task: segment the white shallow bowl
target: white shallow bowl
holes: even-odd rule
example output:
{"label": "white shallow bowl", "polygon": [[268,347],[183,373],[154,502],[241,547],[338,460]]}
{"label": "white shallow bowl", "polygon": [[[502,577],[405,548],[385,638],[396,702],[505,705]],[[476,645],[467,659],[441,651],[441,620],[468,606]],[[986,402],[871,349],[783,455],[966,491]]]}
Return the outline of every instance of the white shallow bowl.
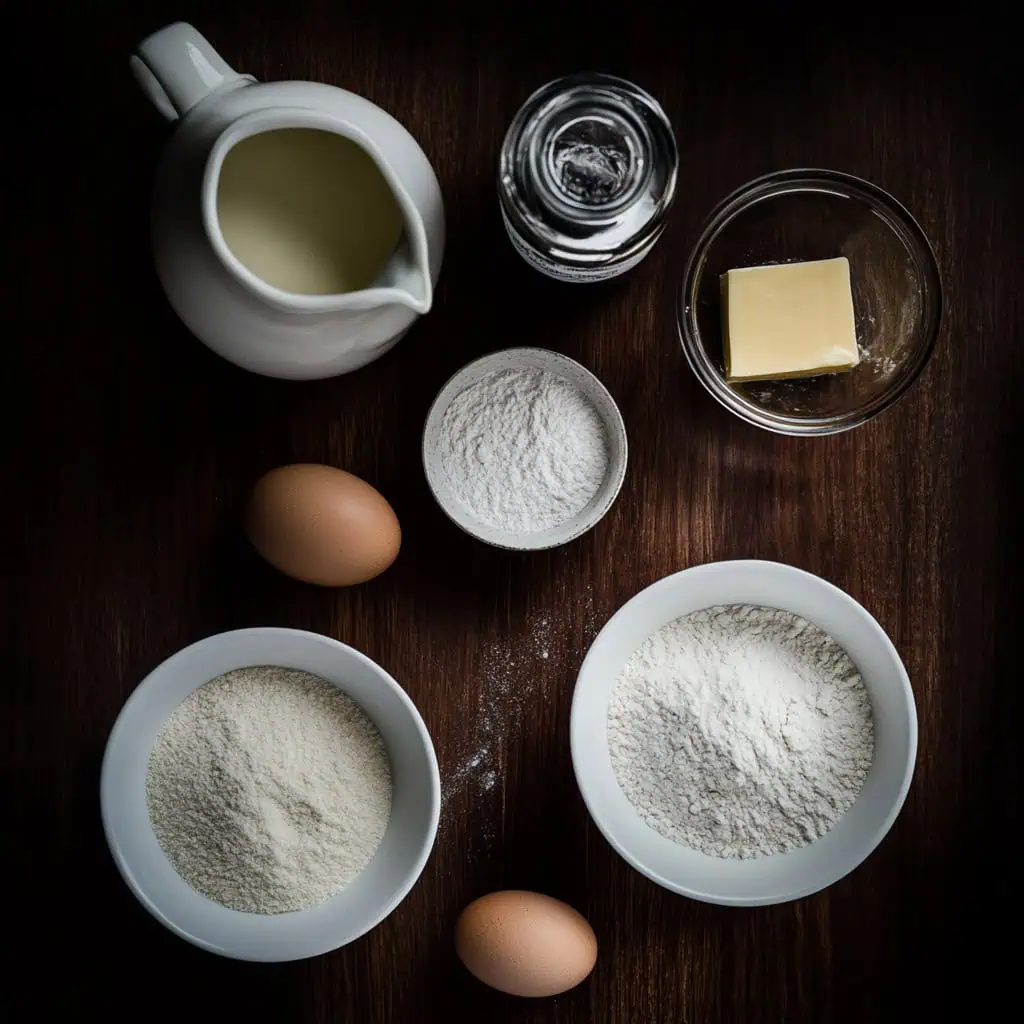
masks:
{"label": "white shallow bowl", "polygon": [[[694,899],[732,906],[768,905],[800,898],[829,886],[857,867],[885,837],[903,805],[912,778],[917,746],[917,713],[907,673],[892,643],[874,618],[849,595],[814,575],[783,564],[752,560],[714,563],[685,570],[654,583],[631,599],[611,618],[592,644],[578,675],[571,712],[571,750],[577,782],[592,818],[612,846],[628,863],[661,886]],[[802,616],[830,634],[846,650],[861,672],[872,702],[875,733],[875,758],[862,790],[850,810],[820,840],[793,852],[748,860],[715,858],[675,843],[651,829],[629,803],[614,777],[607,741],[607,713],[611,692],[631,654],[653,633],[675,619],[706,607],[744,603],[778,608]]]}
{"label": "white shallow bowl", "polygon": [[[628,460],[628,447],[624,422],[614,399],[596,376],[573,359],[553,351],[539,348],[510,348],[481,357],[462,368],[444,385],[431,407],[426,420],[422,445],[423,462],[428,484],[437,502],[452,521],[467,533],[493,546],[514,550],[540,550],[555,547],[576,539],[598,523],[612,506],[623,484]],[[591,502],[577,515],[556,527],[532,533],[515,532],[498,529],[476,518],[455,496],[448,485],[443,469],[438,443],[443,418],[452,401],[463,391],[490,373],[510,369],[537,369],[549,371],[566,379],[582,390],[604,421],[609,447],[609,465],[604,481]]]}
{"label": "white shallow bowl", "polygon": [[[267,627],[217,634],[181,650],[152,671],[128,698],[109,736],[101,773],[101,811],[108,844],[122,876],[137,898],[161,923],[191,943],[224,956],[253,961],[288,961],[319,955],[350,942],[376,926],[402,901],[421,873],[435,840],[440,808],[439,772],[431,740],[416,707],[395,680],[366,656],[337,641],[311,632]],[[146,807],[146,777],[150,753],[157,735],[167,718],[193,690],[227,671],[257,665],[273,665],[311,672],[338,686],[364,709],[380,730],[391,760],[393,791],[391,817],[382,843],[368,866],[341,892],[314,908],[277,915],[260,915],[231,910],[197,893],[177,873],[157,842]]]}

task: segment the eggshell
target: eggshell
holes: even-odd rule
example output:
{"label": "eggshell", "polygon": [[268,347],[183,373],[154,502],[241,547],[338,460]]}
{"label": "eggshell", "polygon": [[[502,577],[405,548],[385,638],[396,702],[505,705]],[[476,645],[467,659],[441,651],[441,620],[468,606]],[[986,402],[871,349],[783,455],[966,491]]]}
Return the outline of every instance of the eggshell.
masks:
{"label": "eggshell", "polygon": [[366,482],[344,470],[317,464],[294,464],[271,470],[256,483],[250,498],[246,519],[246,533],[254,547],[269,563],[287,575],[303,581],[324,586],[343,586],[361,583],[378,575],[392,564],[401,546],[401,530],[395,513],[381,494]]}
{"label": "eggshell", "polygon": [[544,997],[559,994],[580,984],[592,971],[597,958],[597,941],[593,930],[585,918],[568,904],[548,896],[526,891],[499,891],[482,897],[467,906],[459,917],[456,930],[456,950],[464,965],[480,981],[503,992],[523,997]]}

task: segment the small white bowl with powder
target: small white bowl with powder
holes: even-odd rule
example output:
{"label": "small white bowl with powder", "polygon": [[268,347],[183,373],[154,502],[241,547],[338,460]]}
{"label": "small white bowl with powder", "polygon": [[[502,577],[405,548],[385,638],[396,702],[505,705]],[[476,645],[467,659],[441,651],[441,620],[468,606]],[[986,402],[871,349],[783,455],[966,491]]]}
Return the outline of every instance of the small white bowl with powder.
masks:
{"label": "small white bowl with powder", "polygon": [[142,904],[164,925],[191,943],[224,956],[253,961],[288,961],[322,954],[357,939],[391,913],[416,882],[432,849],[440,813],[440,776],[431,740],[417,709],[395,680],[366,656],[331,638],[300,630],[266,627],[217,634],[181,650],[150,673],[130,696],[111,731],[101,773],[101,811],[108,844],[122,877]]}
{"label": "small white bowl with powder", "polygon": [[579,672],[571,711],[571,749],[577,782],[593,820],[625,861],[665,888],[699,900],[733,906],[766,905],[796,899],[829,886],[859,865],[884,838],[902,807],[913,773],[917,744],[916,707],[906,671],[891,641],[871,615],[849,595],[814,575],[780,563],[735,560],[694,567],[662,579],[637,594],[612,617],[594,641]]}
{"label": "small white bowl with powder", "polygon": [[591,529],[609,511],[623,484],[628,456],[625,426],[614,400],[599,379],[573,359],[552,351],[538,348],[512,348],[487,355],[465,366],[444,385],[428,413],[423,436],[423,461],[429,487],[442,509],[465,532],[491,545],[514,550],[539,550],[563,545]]}

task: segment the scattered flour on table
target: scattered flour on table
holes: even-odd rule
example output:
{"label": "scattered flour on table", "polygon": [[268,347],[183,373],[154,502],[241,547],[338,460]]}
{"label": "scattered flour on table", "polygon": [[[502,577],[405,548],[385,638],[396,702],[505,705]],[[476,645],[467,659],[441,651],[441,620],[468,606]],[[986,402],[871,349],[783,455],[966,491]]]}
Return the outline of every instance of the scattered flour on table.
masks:
{"label": "scattered flour on table", "polygon": [[[455,746],[454,757],[447,759],[442,767],[442,814],[440,828],[442,836],[450,829],[453,804],[457,795],[467,793],[474,803],[501,798],[508,745],[519,735],[524,715],[539,702],[550,701],[555,695],[543,685],[550,673],[565,669],[573,679],[575,666],[564,665],[566,658],[580,660],[596,634],[593,596],[588,584],[584,593],[574,595],[583,607],[582,634],[550,612],[532,618],[521,633],[494,641],[484,647],[481,656],[478,697],[466,714],[466,730]],[[493,822],[485,821],[479,828],[479,837],[486,848],[495,841]]]}
{"label": "scattered flour on table", "polygon": [[608,715],[608,735],[613,771],[626,796],[651,828],[678,843],[722,858],[747,858],[779,853],[805,846],[826,833],[850,807],[862,787],[873,758],[874,736],[870,698],[855,664],[833,638],[804,619],[782,610],[751,606],[721,606],[702,610],[670,623],[650,637],[630,658],[612,693]]}
{"label": "scattered flour on table", "polygon": [[600,489],[609,466],[608,440],[601,416],[580,388],[558,374],[538,369],[511,369],[491,372],[456,396],[444,414],[437,443],[442,470],[454,496],[475,518],[494,528],[517,533],[535,533],[560,525],[584,510]]}
{"label": "scattered flour on table", "polygon": [[391,810],[392,786],[390,765],[383,739],[372,721],[353,700],[322,678],[301,671],[267,666],[230,671],[197,689],[175,710],[158,736],[150,756],[147,780],[147,803],[155,835],[175,869],[197,891],[231,909],[272,915],[307,908],[328,899],[356,877],[370,861],[384,836]]}

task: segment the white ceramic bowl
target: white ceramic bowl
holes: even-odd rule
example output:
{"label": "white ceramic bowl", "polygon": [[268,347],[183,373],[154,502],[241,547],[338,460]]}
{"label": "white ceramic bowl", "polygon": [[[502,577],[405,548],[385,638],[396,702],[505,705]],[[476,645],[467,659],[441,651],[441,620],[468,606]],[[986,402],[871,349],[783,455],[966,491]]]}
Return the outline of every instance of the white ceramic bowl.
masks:
{"label": "white ceramic bowl", "polygon": [[[422,443],[423,462],[428,484],[437,502],[452,521],[467,533],[493,546],[514,550],[539,550],[555,547],[576,539],[598,523],[612,506],[622,486],[628,461],[628,448],[625,427],[620,411],[608,391],[596,376],[573,359],[553,351],[537,348],[512,348],[493,353],[469,363],[455,374],[440,391],[427,416]],[[513,532],[497,529],[477,519],[458,500],[448,486],[438,449],[438,441],[444,414],[455,397],[489,373],[509,369],[539,369],[549,371],[568,380],[580,388],[596,409],[605,425],[609,448],[608,471],[600,488],[590,503],[577,515],[556,527],[532,533]]]}
{"label": "white ceramic bowl", "polygon": [[[132,693],[119,715],[108,741],[101,772],[101,811],[108,844],[122,876],[137,898],[161,923],[191,943],[224,956],[253,961],[287,961],[318,955],[346,944],[373,928],[399,904],[419,877],[434,843],[440,811],[439,771],[431,740],[416,707],[395,680],[366,656],[337,641],[311,632],[278,628],[255,628],[217,634],[183,649],[153,670]],[[390,756],[394,788],[391,816],[382,844],[365,870],[334,897],[311,909],[276,915],[251,914],[228,909],[197,893],[179,876],[159,846],[149,820],[145,795],[148,761],[156,736],[168,717],[193,690],[229,670],[258,665],[275,665],[311,672],[337,685],[363,708],[380,730]]]}
{"label": "white ceramic bowl", "polygon": [[[571,716],[571,750],[577,782],[593,820],[617,852],[635,868],[665,888],[702,901],[733,906],[767,905],[792,900],[825,888],[855,869],[884,838],[902,807],[912,778],[917,746],[916,709],[907,673],[892,643],[874,618],[847,594],[818,577],[787,565],[761,561],[730,561],[699,566],[666,577],[637,594],[612,617],[594,641],[581,668],[574,693]],[[628,802],[614,776],[607,743],[607,711],[611,692],[627,660],[650,635],[672,620],[703,608],[726,604],[750,604],[779,608],[804,617],[827,632],[844,647],[861,672],[872,701],[875,732],[875,756],[867,780],[852,807],[826,835],[810,845],[788,853],[747,860],[715,858],[677,844],[651,829]]]}

